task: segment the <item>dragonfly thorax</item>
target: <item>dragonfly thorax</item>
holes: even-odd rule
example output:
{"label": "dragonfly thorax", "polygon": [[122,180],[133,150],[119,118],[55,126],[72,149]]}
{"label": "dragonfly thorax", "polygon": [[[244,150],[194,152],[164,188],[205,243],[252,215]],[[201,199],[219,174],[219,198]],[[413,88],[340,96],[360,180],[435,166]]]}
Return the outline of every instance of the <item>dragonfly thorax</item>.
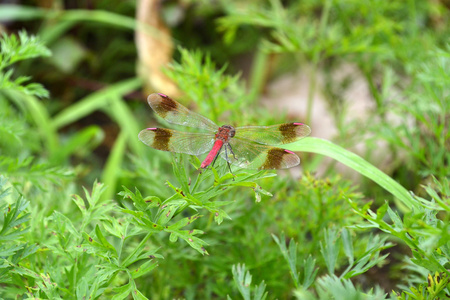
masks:
{"label": "dragonfly thorax", "polygon": [[236,132],[234,127],[229,125],[224,125],[219,128],[217,134],[216,132],[215,138],[218,139],[222,140],[224,143],[228,142],[231,138],[235,136],[235,132]]}

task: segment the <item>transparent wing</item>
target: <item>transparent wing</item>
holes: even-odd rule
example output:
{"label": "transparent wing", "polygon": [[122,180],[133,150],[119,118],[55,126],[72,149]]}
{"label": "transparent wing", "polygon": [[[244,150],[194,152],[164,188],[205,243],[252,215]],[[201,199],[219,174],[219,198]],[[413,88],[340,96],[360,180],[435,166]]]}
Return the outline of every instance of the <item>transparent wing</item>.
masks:
{"label": "transparent wing", "polygon": [[147,100],[150,106],[157,114],[168,122],[175,124],[197,128],[199,128],[211,131],[217,131],[218,127],[215,123],[207,118],[188,109],[184,106],[178,102],[163,94],[154,93],[150,95]]}
{"label": "transparent wing", "polygon": [[235,128],[236,132],[235,138],[245,139],[257,142],[258,143],[268,145],[278,145],[291,143],[299,140],[307,136],[312,132],[309,126],[302,123],[284,123],[286,124],[281,124],[269,126],[251,126],[239,127]]}
{"label": "transparent wing", "polygon": [[199,133],[181,132],[173,130],[161,128],[148,128],[141,131],[138,136],[143,143],[153,148],[160,150],[180,153],[184,153],[192,155],[198,155],[210,151],[215,141],[214,134],[210,133]]}
{"label": "transparent wing", "polygon": [[228,145],[231,146],[231,151],[227,145],[227,149],[222,149],[221,155],[224,159],[228,159],[228,162],[239,167],[249,169],[284,169],[296,166],[296,165],[300,164],[300,158],[293,152],[281,148],[264,145],[241,139],[235,137],[230,140]]}

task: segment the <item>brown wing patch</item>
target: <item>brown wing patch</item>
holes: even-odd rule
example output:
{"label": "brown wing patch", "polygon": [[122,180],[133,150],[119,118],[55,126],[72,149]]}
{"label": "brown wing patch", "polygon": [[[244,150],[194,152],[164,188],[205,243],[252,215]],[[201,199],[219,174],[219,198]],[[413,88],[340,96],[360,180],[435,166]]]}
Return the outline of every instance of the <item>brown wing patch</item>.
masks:
{"label": "brown wing patch", "polygon": [[165,118],[168,113],[172,111],[176,111],[179,104],[168,96],[163,94],[159,94],[153,93],[155,94],[151,94],[148,98],[148,102],[151,107],[162,117]]}
{"label": "brown wing patch", "polygon": [[284,154],[285,155],[290,155],[290,153],[283,149],[279,148],[273,148],[269,150],[268,150],[266,159],[264,163],[260,168],[261,169],[278,169],[282,168],[282,163]]}
{"label": "brown wing patch", "polygon": [[141,131],[138,136],[143,143],[158,150],[180,153],[186,153],[192,155],[198,155],[210,151],[215,141],[214,134],[210,133],[204,133],[182,132],[169,129],[159,128],[148,128]]}
{"label": "brown wing patch", "polygon": [[287,123],[283,124],[280,124],[279,129],[283,137],[282,143],[285,144],[293,142],[297,140],[298,140],[298,135],[297,130],[299,125],[298,124],[300,123]]}
{"label": "brown wing patch", "polygon": [[204,129],[210,131],[217,131],[218,127],[214,122],[205,117],[190,110],[181,104],[164,94],[159,94],[155,93],[150,95],[147,100],[149,105],[155,112],[158,115],[170,123],[197,128]]}
{"label": "brown wing patch", "polygon": [[153,144],[150,146],[156,149],[166,151],[170,151],[169,148],[169,143],[172,136],[172,135],[171,131],[161,128],[154,128],[156,129],[151,129],[155,134]]}

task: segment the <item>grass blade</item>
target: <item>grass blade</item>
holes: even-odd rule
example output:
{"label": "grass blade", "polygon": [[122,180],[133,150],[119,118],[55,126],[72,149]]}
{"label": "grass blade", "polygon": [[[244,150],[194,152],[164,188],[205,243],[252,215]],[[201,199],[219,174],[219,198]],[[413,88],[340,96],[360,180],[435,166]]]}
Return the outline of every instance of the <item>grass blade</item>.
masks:
{"label": "grass blade", "polygon": [[302,140],[289,146],[284,147],[292,151],[298,151],[315,153],[324,155],[332,158],[351,168],[372,180],[396,197],[399,200],[410,209],[417,207],[418,205],[405,188],[386,174],[371,164],[361,157],[352,152],[345,149],[329,141],[318,138],[310,137]]}
{"label": "grass blade", "polygon": [[131,78],[107,87],[96,92],[86,97],[62,111],[53,119],[52,124],[55,128],[60,128],[78,120],[101,108],[108,106],[112,98],[129,93],[138,88],[141,84],[141,80],[138,78]]}

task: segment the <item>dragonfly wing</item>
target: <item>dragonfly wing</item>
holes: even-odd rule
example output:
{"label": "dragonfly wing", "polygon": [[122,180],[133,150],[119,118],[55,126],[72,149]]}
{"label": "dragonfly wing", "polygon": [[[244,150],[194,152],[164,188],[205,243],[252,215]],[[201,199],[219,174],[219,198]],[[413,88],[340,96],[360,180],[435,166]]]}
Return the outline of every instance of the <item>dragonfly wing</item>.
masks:
{"label": "dragonfly wing", "polygon": [[208,133],[201,133],[181,132],[173,130],[161,128],[148,128],[141,131],[138,136],[143,143],[153,148],[160,150],[180,153],[184,153],[192,155],[198,155],[210,151],[215,141],[214,134]]}
{"label": "dragonfly wing", "polygon": [[214,122],[205,117],[190,110],[178,102],[163,94],[154,93],[150,95],[147,100],[151,108],[161,117],[170,123],[186,126],[197,128],[205,129],[211,131],[217,131],[218,127]]}
{"label": "dragonfly wing", "polygon": [[284,123],[286,124],[281,124],[269,126],[248,126],[235,128],[236,130],[236,137],[249,140],[254,141],[260,144],[271,145],[278,145],[291,143],[299,140],[309,135],[311,131],[310,127],[308,125],[301,123]]}
{"label": "dragonfly wing", "polygon": [[281,148],[264,145],[241,139],[235,137],[230,140],[228,145],[231,146],[231,152],[229,148],[221,150],[221,156],[226,159],[228,159],[228,162],[243,168],[250,169],[284,169],[296,166],[296,165],[300,164],[300,158],[293,152]]}

